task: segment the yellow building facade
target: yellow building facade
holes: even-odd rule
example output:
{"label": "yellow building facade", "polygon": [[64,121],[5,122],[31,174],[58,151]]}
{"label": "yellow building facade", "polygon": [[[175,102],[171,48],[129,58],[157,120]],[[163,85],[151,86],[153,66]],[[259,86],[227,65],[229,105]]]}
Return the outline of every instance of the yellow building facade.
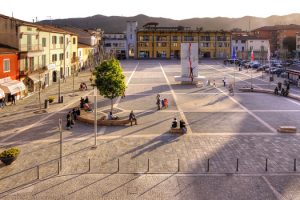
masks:
{"label": "yellow building facade", "polygon": [[202,31],[185,29],[182,27],[152,27],[150,28],[139,29],[137,32],[137,51],[136,58],[180,58],[181,43],[198,43],[199,47],[199,57],[214,58],[225,58],[230,56],[231,46],[231,33],[223,31]]}
{"label": "yellow building facade", "polygon": [[78,68],[81,69],[85,68],[92,64],[93,54],[93,47],[85,44],[78,43]]}

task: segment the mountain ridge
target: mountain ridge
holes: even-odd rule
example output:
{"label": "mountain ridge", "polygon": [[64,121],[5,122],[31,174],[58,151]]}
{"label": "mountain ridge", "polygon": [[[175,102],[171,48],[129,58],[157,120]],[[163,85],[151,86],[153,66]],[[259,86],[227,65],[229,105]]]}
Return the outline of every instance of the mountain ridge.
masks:
{"label": "mountain ridge", "polygon": [[159,26],[181,26],[190,27],[195,30],[197,27],[201,27],[205,30],[226,30],[228,31],[236,28],[244,30],[252,30],[264,26],[282,25],[295,24],[300,24],[300,13],[292,13],[292,14],[280,16],[278,15],[273,15],[265,18],[259,17],[249,16],[245,16],[238,18],[221,17],[221,16],[212,18],[208,17],[198,18],[198,17],[180,20],[173,19],[160,17],[152,17],[142,14],[137,15],[128,17],[118,16],[107,16],[99,14],[82,18],[72,18],[49,20],[43,20],[38,23],[57,25],[55,26],[66,26],[64,25],[72,26],[84,29],[90,29],[100,28],[108,33],[123,32],[126,30],[126,21],[138,21],[138,27],[141,28],[145,24],[149,22],[155,22],[159,23]]}

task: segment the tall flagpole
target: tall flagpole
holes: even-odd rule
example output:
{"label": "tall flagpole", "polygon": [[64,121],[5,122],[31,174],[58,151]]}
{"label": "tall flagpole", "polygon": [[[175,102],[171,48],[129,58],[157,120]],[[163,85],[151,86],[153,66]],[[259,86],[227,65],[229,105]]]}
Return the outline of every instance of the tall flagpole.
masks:
{"label": "tall flagpole", "polygon": [[270,59],[271,55],[270,51],[270,47],[268,47],[268,56],[267,54],[269,65],[269,89],[271,86],[271,66]]}

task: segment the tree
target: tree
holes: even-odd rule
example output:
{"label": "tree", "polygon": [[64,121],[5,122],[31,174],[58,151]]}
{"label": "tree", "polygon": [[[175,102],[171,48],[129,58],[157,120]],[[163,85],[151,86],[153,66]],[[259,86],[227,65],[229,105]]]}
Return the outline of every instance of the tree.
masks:
{"label": "tree", "polygon": [[122,95],[126,87],[125,82],[125,77],[123,74],[122,69],[118,60],[114,59],[110,59],[112,60],[107,60],[103,62],[98,66],[96,67],[94,72],[95,78],[95,83],[97,88],[102,96],[111,100],[111,113],[113,110],[113,99]]}
{"label": "tree", "polygon": [[296,50],[296,37],[290,36],[289,37],[285,37],[283,40],[283,47],[284,49],[288,49],[289,52],[293,52],[291,51]]}

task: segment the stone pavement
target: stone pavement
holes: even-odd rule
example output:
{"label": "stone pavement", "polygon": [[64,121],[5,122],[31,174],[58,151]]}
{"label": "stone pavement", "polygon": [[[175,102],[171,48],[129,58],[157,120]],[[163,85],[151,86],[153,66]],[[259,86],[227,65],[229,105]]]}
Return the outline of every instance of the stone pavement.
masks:
{"label": "stone pavement", "polygon": [[[77,123],[72,130],[64,130],[63,159],[63,169],[59,176],[47,177],[57,174],[57,160],[59,156],[59,136],[57,126],[57,119],[65,116],[66,111],[77,103],[81,93],[75,98],[67,97],[64,105],[58,104],[56,108],[40,115],[34,114],[24,105],[19,107],[18,114],[10,113],[0,119],[3,130],[0,135],[2,148],[15,145],[21,148],[22,152],[17,160],[10,166],[0,166],[0,195],[8,199],[285,199],[300,199],[298,188],[294,186],[299,183],[298,172],[294,172],[294,158],[299,159],[299,134],[283,135],[276,132],[278,125],[294,125],[300,130],[299,116],[300,103],[283,97],[266,94],[240,93],[237,88],[251,83],[251,78],[246,71],[235,73],[232,67],[223,67],[220,61],[206,60],[200,63],[200,73],[215,81],[218,87],[199,87],[191,85],[180,85],[174,81],[173,76],[180,74],[180,66],[178,61],[144,60],[146,61],[123,61],[122,65],[128,86],[125,99],[115,99],[114,103],[120,117],[128,117],[130,110],[134,110],[138,118],[138,126],[112,127],[98,127],[97,149],[90,148],[94,145],[94,133],[93,126]],[[182,136],[168,134],[169,128],[173,117],[186,119],[190,133]],[[156,111],[155,98],[157,93],[171,102],[169,108]],[[97,102],[99,115],[105,115],[110,107],[110,101],[99,97]],[[230,82],[236,80],[235,96],[229,96],[227,89],[221,84],[224,77]],[[253,73],[252,83],[257,86],[269,88],[269,83],[261,80],[260,75]],[[39,174],[41,181],[34,181],[37,177],[37,165],[40,165]],[[71,87],[67,86],[66,95],[71,94]],[[207,173],[207,160],[210,159],[210,169]],[[268,158],[268,172],[265,171],[266,158]],[[20,186],[34,180],[33,185]],[[236,173],[237,157],[239,161],[239,169]],[[17,175],[12,175],[26,169],[30,169]],[[145,174],[148,168],[148,158],[150,174]],[[89,79],[88,73],[81,80]],[[38,118],[40,122],[32,125]],[[119,173],[116,173],[119,161]],[[89,173],[89,159],[91,160]]]}

